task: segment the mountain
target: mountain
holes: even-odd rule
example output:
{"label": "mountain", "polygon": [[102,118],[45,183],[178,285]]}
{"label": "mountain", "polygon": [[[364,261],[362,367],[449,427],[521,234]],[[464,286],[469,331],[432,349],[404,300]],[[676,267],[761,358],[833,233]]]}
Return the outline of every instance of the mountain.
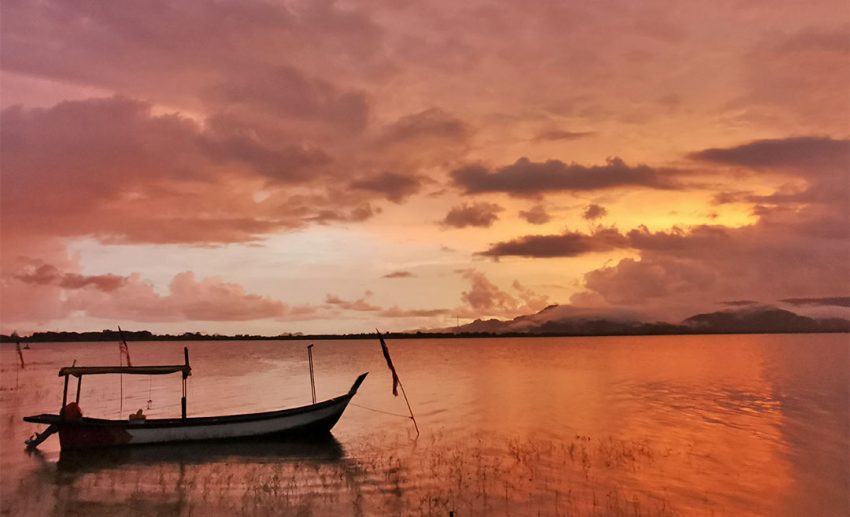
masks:
{"label": "mountain", "polygon": [[646,322],[627,312],[612,313],[566,306],[552,305],[535,314],[519,316],[510,320],[480,319],[453,329],[439,329],[444,332],[454,330],[460,333],[471,333],[512,334],[516,333],[566,335],[636,335],[659,334],[728,333],[765,333],[850,332],[850,321],[842,318],[813,318],[800,315],[790,311],[770,306],[749,307],[744,309],[720,311],[694,315],[676,324],[664,322]]}
{"label": "mountain", "polygon": [[735,311],[724,311],[694,315],[683,321],[684,325],[695,330],[710,332],[733,332],[737,333],[774,332],[794,333],[799,332],[850,332],[850,321],[840,318],[830,318],[818,319],[799,315],[793,312],[773,307],[762,307]]}

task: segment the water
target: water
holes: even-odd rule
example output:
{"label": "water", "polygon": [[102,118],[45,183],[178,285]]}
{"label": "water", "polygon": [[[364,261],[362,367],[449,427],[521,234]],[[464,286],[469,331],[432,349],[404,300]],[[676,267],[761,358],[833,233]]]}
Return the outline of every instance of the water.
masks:
{"label": "water", "polygon": [[[351,405],[328,439],[307,443],[253,440],[238,443],[134,447],[86,454],[61,454],[55,435],[29,455],[21,442],[40,426],[22,423],[21,416],[56,411],[61,403],[62,381],[56,374],[60,366],[117,364],[119,347],[115,343],[35,344],[24,352],[28,367],[18,371],[13,345],[0,350],[0,477],[0,509],[3,515],[211,515],[234,514],[271,515],[467,515],[850,515],[850,418],[850,340],[846,335],[752,335],[584,338],[432,340],[389,340],[390,349],[423,434],[417,439],[411,420]],[[193,374],[189,382],[189,416],[259,411],[301,405],[311,401],[305,342],[171,342],[129,343],[134,364],[181,364],[184,344],[190,349]],[[391,395],[391,380],[376,340],[368,341],[317,341],[314,351],[319,399],[345,393],[359,372],[371,372],[353,403],[391,413],[406,414],[404,400]],[[113,418],[144,408],[149,417],[180,415],[180,377],[85,377],[80,405],[86,415]]]}

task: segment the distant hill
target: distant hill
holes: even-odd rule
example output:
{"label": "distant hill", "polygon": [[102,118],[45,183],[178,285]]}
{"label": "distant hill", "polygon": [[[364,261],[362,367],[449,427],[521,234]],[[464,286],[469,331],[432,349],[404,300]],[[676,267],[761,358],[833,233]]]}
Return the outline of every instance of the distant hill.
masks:
{"label": "distant hill", "polygon": [[[603,312],[569,306],[552,305],[534,314],[519,316],[510,320],[478,319],[466,325],[438,329],[402,332],[389,332],[384,335],[392,339],[431,338],[509,336],[583,336],[606,335],[652,335],[738,333],[791,333],[850,332],[850,321],[842,318],[812,318],[771,306],[749,307],[694,315],[677,324],[641,321],[636,315],[625,312]],[[168,334],[158,335],[145,330],[135,331],[124,330],[123,335],[127,341],[195,341],[226,340],[230,341],[269,340],[374,339],[374,333],[361,333],[340,335],[326,334],[303,335],[299,333],[268,336],[239,334],[232,336],[194,332],[175,335]],[[116,342],[122,338],[118,331],[108,329],[98,332],[37,332],[30,336],[0,335],[0,342],[95,342],[99,341]]]}
{"label": "distant hill", "polygon": [[724,311],[695,315],[684,320],[683,324],[693,329],[709,332],[725,332],[742,333],[765,332],[803,333],[808,332],[850,332],[850,321],[840,318],[831,318],[817,319],[799,315],[790,311],[771,307],[755,308],[736,311]]}
{"label": "distant hill", "polygon": [[[850,332],[850,321],[842,318],[810,318],[790,311],[769,306],[753,307],[735,310],[727,310],[694,315],[677,324],[662,322],[645,322],[625,314],[615,315],[583,311],[572,307],[550,306],[535,314],[520,316],[511,320],[479,319],[455,329],[457,333],[471,333],[553,335],[637,335],[660,334],[727,333],[771,333]],[[452,329],[438,329],[443,333]]]}

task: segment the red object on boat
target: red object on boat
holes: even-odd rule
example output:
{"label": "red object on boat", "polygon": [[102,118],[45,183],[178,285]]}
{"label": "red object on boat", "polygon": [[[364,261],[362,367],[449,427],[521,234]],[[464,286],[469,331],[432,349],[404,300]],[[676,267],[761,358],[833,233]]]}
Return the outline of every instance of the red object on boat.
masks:
{"label": "red object on boat", "polygon": [[71,402],[64,407],[62,411],[62,416],[64,421],[77,421],[82,419],[83,415],[80,406],[75,402]]}

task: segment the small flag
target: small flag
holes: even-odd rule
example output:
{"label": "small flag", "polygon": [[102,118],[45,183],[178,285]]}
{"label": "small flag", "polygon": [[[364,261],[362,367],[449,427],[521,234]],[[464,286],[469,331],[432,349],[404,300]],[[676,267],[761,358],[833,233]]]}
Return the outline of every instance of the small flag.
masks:
{"label": "small flag", "polygon": [[118,326],[121,339],[121,343],[119,343],[119,347],[120,353],[124,358],[126,356],[127,366],[132,366],[129,352],[127,343],[123,336],[123,332]]}
{"label": "small flag", "polygon": [[387,363],[388,367],[392,373],[393,382],[393,386],[392,391],[394,396],[398,396],[398,391],[399,379],[393,364],[386,344],[384,340],[379,331],[376,329],[380,342],[382,349],[383,354]]}
{"label": "small flag", "polygon": [[20,363],[21,368],[25,368],[25,362],[23,356],[22,350],[19,342],[16,342],[16,349],[19,357]]}

